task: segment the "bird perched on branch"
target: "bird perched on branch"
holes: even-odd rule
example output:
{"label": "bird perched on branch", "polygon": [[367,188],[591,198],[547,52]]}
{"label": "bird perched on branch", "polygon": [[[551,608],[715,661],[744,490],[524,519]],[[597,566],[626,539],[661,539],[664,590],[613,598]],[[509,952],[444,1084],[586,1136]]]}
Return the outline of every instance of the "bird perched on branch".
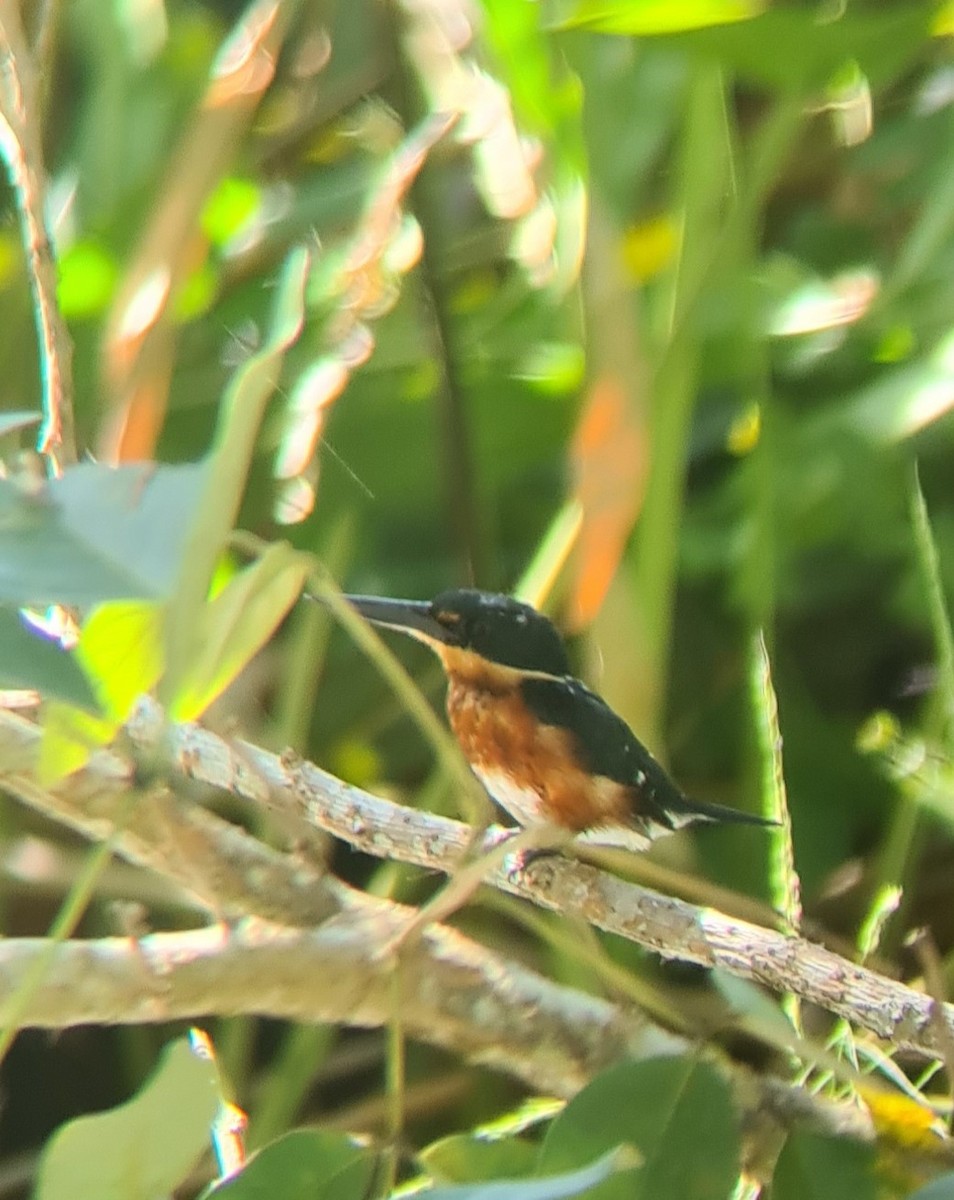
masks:
{"label": "bird perched on branch", "polygon": [[444,592],[429,602],[362,596],[345,597],[369,622],[414,636],[437,653],[448,677],[447,709],[451,727],[469,764],[492,798],[524,828],[548,823],[578,835],[581,841],[642,851],[658,837],[695,822],[733,822],[760,825],[774,824],[764,818],[716,805],[692,801],[681,792],[624,721],[601,698],[572,676],[563,641],[551,621],[531,607],[500,594],[463,589]]}

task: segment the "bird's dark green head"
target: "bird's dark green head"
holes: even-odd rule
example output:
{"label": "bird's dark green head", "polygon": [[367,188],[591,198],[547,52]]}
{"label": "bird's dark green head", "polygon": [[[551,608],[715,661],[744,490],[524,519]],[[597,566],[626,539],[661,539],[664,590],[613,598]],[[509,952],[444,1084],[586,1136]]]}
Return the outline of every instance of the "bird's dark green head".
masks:
{"label": "bird's dark green head", "polygon": [[497,665],[555,676],[570,675],[570,667],[563,641],[552,623],[532,607],[504,595],[471,589],[457,589],[443,592],[432,601],[410,601],[358,596],[347,597],[354,607],[373,623],[411,634],[439,649],[445,647],[466,651]]}

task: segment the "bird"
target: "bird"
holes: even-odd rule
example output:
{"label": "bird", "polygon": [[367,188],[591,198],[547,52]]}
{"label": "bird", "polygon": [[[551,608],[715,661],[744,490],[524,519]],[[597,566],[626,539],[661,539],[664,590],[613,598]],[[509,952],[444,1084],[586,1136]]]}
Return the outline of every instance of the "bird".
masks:
{"label": "bird", "polygon": [[643,852],[659,837],[696,822],[727,822],[763,826],[776,824],[768,818],[687,798],[626,723],[600,696],[573,675],[564,643],[554,624],[535,608],[503,594],[473,589],[452,589],[426,601],[346,594],[345,598],[357,612],[374,625],[407,634],[429,646],[441,660],[448,682],[446,707],[450,726],[471,768],[493,800],[522,827],[550,824],[579,842]]}

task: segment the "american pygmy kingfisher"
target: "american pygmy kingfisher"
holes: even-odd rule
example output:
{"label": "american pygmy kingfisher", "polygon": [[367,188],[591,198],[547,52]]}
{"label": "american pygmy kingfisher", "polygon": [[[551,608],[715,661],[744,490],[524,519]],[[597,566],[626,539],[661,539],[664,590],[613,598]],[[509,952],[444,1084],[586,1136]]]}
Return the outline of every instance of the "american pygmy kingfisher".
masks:
{"label": "american pygmy kingfisher", "polygon": [[468,762],[492,798],[524,827],[548,822],[579,835],[581,841],[642,851],[656,838],[695,822],[736,822],[760,825],[773,824],[758,816],[687,799],[619,715],[572,674],[565,647],[553,623],[533,608],[503,595],[468,589],[445,591],[430,602],[348,595],[347,600],[371,623],[406,633],[427,644],[440,657],[448,678],[447,708],[450,724]]}

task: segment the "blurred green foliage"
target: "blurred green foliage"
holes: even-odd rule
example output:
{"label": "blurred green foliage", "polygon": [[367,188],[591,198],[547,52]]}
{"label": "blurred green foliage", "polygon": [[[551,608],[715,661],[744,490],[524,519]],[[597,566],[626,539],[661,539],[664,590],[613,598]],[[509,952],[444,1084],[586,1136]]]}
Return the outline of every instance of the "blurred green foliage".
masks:
{"label": "blurred green foliage", "polygon": [[[778,785],[768,710],[777,696],[782,768],[805,912],[816,926],[852,945],[887,889],[904,889],[878,952],[902,976],[917,970],[903,948],[907,931],[927,924],[954,982],[950,636],[945,599],[954,593],[954,74],[951,6],[929,3],[784,4],[570,0],[390,3],[75,0],[30,14],[42,85],[47,209],[59,266],[59,301],[70,328],[80,465],[48,485],[28,451],[42,395],[29,274],[8,186],[0,229],[0,347],[7,421],[0,417],[0,683],[89,709],[90,684],[117,727],[139,684],[159,687],[184,716],[218,702],[250,739],[295,750],[358,783],[453,810],[455,790],[375,671],[317,610],[290,609],[305,569],[292,550],[317,554],[350,591],[426,597],[454,583],[535,591],[571,635],[574,660],[693,794],[755,809]],[[375,1074],[356,1070],[338,1092],[325,1085],[356,1052],[380,1068],[384,1038],[221,1021],[214,1040],[256,1128],[356,1111],[378,1132],[386,1120]],[[0,1156],[34,1148],[66,1117],[125,1098],[149,1071],[160,1035],[148,1030],[21,1037],[3,1068]],[[497,1114],[518,1095],[515,1085],[472,1071],[448,1108],[414,1085],[460,1069],[432,1049],[410,1049],[409,1131],[415,1147]],[[653,852],[664,863],[777,903],[778,872],[756,832],[683,834]],[[868,1171],[818,1139],[785,1148],[776,1195],[829,1195],[824,1182]],[[504,914],[479,909],[461,920],[511,952],[579,985],[597,984],[569,952],[532,943]],[[561,1157],[557,1132],[571,1105],[545,1135],[539,1156],[509,1149],[477,1175],[582,1169],[610,1145],[636,1140],[623,1132]],[[30,637],[17,605],[77,604],[88,621],[78,660]],[[420,901],[430,888],[411,871],[338,853],[335,869],[399,900]],[[4,876],[0,926],[7,937],[43,933],[55,908]],[[0,844],[56,835],[10,802],[0,807]],[[716,1177],[676,1195],[728,1195],[737,1169],[733,1129]],[[441,682],[418,650],[397,646],[436,703]],[[770,675],[753,689],[752,645],[763,635]],[[725,1085],[698,1067],[684,1098]],[[628,970],[653,972],[640,951],[611,948]],[[114,917],[98,901],[83,932],[104,933]],[[348,1185],[364,1195],[364,1164]]]}

